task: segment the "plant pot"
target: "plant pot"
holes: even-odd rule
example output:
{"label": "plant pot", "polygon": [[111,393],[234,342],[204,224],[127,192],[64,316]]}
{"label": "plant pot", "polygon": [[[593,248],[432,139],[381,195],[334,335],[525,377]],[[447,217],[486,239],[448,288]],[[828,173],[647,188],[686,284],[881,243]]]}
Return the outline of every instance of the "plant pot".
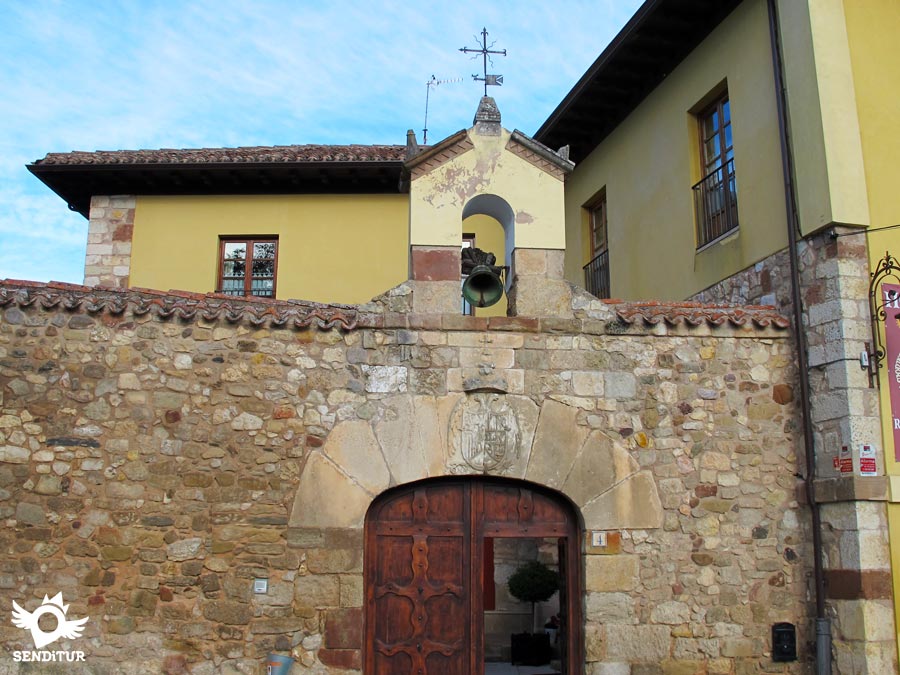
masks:
{"label": "plant pot", "polygon": [[511,660],[512,664],[531,665],[543,665],[549,663],[551,659],[551,653],[550,636],[544,632],[535,634],[529,633],[511,634]]}

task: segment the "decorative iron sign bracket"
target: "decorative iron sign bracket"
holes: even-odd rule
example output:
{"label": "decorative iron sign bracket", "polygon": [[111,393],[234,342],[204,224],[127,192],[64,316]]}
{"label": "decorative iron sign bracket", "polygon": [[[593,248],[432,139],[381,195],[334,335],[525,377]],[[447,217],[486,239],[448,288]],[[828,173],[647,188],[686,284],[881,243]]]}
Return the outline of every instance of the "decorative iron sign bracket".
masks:
{"label": "decorative iron sign bracket", "polygon": [[870,275],[868,294],[872,341],[866,343],[866,351],[861,354],[860,361],[861,367],[868,372],[869,382],[870,387],[880,387],[878,372],[884,365],[886,350],[881,335],[880,325],[885,321],[887,316],[886,307],[889,302],[896,302],[899,298],[891,300],[881,298],[880,293],[881,284],[888,278],[892,278],[900,282],[900,263],[887,251],[884,257],[879,262],[875,270]]}

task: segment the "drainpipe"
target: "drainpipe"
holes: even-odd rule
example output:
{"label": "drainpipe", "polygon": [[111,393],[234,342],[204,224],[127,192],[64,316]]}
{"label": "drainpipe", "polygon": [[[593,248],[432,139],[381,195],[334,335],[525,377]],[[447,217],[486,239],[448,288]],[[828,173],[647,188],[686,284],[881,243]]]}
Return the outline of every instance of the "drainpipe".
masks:
{"label": "drainpipe", "polygon": [[808,375],[809,370],[806,334],[803,328],[803,318],[801,288],[797,247],[799,227],[794,189],[794,169],[786,122],[786,93],[783,78],[783,64],[777,14],[776,0],[767,0],[768,14],[774,76],[781,156],[783,172],[791,279],[791,293],[793,308],[793,324],[799,371],[800,399],[806,466],[805,487],[811,513],[814,560],[814,580],[816,607],[816,675],[832,675],[831,620],[826,616],[821,517],[819,505],[816,501],[814,484],[816,469]]}

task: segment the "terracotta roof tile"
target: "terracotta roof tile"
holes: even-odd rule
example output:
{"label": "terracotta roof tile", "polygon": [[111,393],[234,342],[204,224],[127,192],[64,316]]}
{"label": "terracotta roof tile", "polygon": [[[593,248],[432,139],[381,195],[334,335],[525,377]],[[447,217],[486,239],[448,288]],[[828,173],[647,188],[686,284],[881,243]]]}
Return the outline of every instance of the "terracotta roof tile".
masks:
{"label": "terracotta roof tile", "polygon": [[185,321],[201,319],[208,321],[224,320],[230,323],[248,323],[257,327],[268,324],[274,327],[299,330],[314,327],[327,330],[337,327],[343,330],[354,330],[357,326],[359,313],[355,307],[347,305],[330,305],[302,301],[249,298],[175,291],[162,291],[147,289],[118,289],[84,286],[59,282],[39,283],[7,279],[0,282],[0,308],[8,306],[28,307],[35,306],[45,309],[59,308],[74,312],[120,315],[129,309],[136,317],[152,313],[163,319],[179,319]]}
{"label": "terracotta roof tile", "polygon": [[[381,314],[352,305],[326,304],[297,300],[281,300],[266,298],[244,298],[213,293],[205,294],[174,290],[166,291],[142,288],[116,289],[55,282],[46,283],[8,279],[0,281],[0,307],[35,307],[93,314],[105,313],[116,316],[129,312],[140,317],[151,312],[162,319],[222,321],[297,330],[310,328],[352,330],[359,327],[405,327],[424,320],[421,316],[392,312]],[[734,307],[694,303],[628,302],[604,300],[622,323],[637,326],[658,324],[696,326],[700,325],[787,329],[791,322],[770,306]],[[443,314],[439,324],[444,330],[510,330],[522,332],[556,331],[562,328],[577,333],[587,326],[587,322],[573,321],[560,324],[560,320],[529,317],[471,317]]]}
{"label": "terracotta roof tile", "polygon": [[789,319],[779,314],[773,306],[744,306],[738,307],[685,302],[679,303],[651,302],[637,302],[623,303],[619,300],[607,301],[612,305],[619,319],[625,323],[632,324],[641,321],[649,325],[655,325],[664,322],[669,325],[687,324],[693,326],[698,326],[705,323],[716,327],[727,323],[736,326],[751,325],[762,328],[772,327],[782,329],[790,327],[791,323]]}
{"label": "terracotta roof tile", "polygon": [[227,148],[95,151],[94,152],[76,151],[65,153],[48,153],[44,159],[35,161],[35,165],[70,165],[74,166],[89,165],[178,164],[231,164],[333,162],[403,162],[407,146],[383,145],[291,145]]}

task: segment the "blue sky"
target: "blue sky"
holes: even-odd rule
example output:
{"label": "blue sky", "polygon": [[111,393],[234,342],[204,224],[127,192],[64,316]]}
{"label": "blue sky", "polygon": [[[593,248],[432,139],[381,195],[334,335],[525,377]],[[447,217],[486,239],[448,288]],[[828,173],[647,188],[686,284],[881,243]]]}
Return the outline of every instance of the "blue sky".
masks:
{"label": "blue sky", "polygon": [[459,53],[459,47],[476,47],[481,27],[487,27],[495,49],[507,49],[508,57],[495,57],[492,72],[504,75],[504,86],[489,89],[500,107],[504,125],[532,135],[641,3],[637,0],[549,1],[545,0],[422,2],[384,0],[294,1],[262,0],[129,0],[3,0],[0,4],[0,240],[0,278],[82,282],[87,222],[24,168],[49,152],[322,143],[405,144],[406,129],[413,128],[422,142],[426,87],[429,77],[465,79],[432,88],[427,124],[431,143],[470,125],[483,87],[470,76],[481,71],[481,60]]}

